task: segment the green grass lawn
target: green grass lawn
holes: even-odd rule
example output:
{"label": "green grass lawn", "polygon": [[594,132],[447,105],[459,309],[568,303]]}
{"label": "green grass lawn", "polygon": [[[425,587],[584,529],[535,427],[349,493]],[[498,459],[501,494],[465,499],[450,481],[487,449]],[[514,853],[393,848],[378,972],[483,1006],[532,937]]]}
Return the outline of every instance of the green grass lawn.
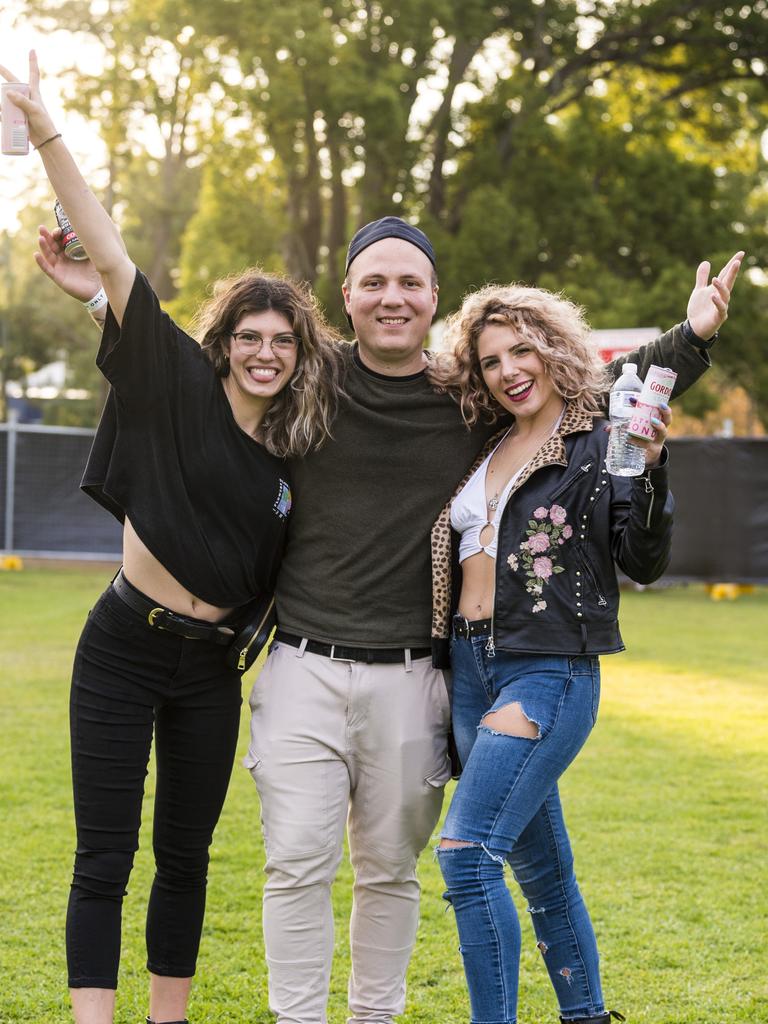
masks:
{"label": "green grass lawn", "polygon": [[[767,720],[768,590],[730,602],[714,603],[698,587],[625,594],[622,621],[629,653],[603,659],[603,700],[598,725],[584,752],[563,780],[562,790],[582,885],[600,941],[607,1003],[626,1012],[632,1024],[736,1024],[768,1021],[766,974]],[[0,1022],[68,1022],[63,926],[74,842],[69,775],[67,709],[71,657],[84,616],[105,582],[104,572],[30,569],[20,573],[0,573],[0,722],[0,821],[2,825],[2,869],[0,876]],[[246,770],[237,767],[213,849],[206,924],[190,1015],[193,1024],[255,1024],[269,1021],[260,921],[263,855],[256,790]],[[410,973],[406,1023],[465,1022],[468,1014],[453,919],[441,898],[441,879],[429,851],[421,858],[422,924]],[[151,872],[149,833],[145,832],[126,901],[117,1024],[140,1024],[145,1014],[143,919]],[[524,931],[520,1024],[556,1024],[557,1012],[524,909],[519,901]],[[351,879],[348,866],[342,866],[336,887],[337,951],[329,1015],[332,1024],[344,1022],[348,949],[346,929]],[[241,752],[245,751],[247,716],[243,711]]]}

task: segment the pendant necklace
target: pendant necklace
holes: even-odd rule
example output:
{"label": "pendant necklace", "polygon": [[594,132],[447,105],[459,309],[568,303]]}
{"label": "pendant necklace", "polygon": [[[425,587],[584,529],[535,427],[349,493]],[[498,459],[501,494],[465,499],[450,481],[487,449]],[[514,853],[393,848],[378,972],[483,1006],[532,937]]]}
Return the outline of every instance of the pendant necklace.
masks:
{"label": "pendant necklace", "polygon": [[[497,488],[495,492],[487,502],[487,507],[491,512],[495,512],[499,506],[500,496],[500,489]],[[497,451],[499,456],[513,427],[510,430],[504,437],[501,442]]]}
{"label": "pendant necklace", "polygon": [[[490,511],[494,512],[498,509],[500,501],[500,496],[504,486],[496,489],[494,494],[487,501],[487,506]],[[510,433],[515,429],[516,423],[503,438],[497,450],[497,454],[500,455]],[[550,426],[548,433],[542,437],[542,442],[550,437],[560,419],[562,413],[562,409],[554,425]],[[541,446],[538,440],[536,450]]]}

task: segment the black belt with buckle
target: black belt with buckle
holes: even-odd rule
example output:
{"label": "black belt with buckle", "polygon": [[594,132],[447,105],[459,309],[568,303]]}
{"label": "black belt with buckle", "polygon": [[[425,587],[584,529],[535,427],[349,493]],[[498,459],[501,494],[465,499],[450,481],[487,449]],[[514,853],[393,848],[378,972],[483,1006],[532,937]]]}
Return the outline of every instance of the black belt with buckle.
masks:
{"label": "black belt with buckle", "polygon": [[[405,661],[408,651],[412,660],[431,657],[432,653],[431,648],[368,648],[326,643],[309,639],[303,649],[307,652],[324,656],[336,661],[391,664]],[[304,638],[297,635],[286,633],[279,629],[275,632],[275,640],[299,648],[304,642]]]}
{"label": "black belt with buckle", "polygon": [[112,583],[112,588],[117,596],[129,607],[141,615],[151,627],[167,631],[189,639],[204,640],[221,645],[231,645],[236,631],[230,626],[212,623],[184,616],[158,605],[133,587],[125,578],[121,569]]}
{"label": "black belt with buckle", "polygon": [[469,620],[462,616],[456,615],[453,619],[453,636],[457,638],[468,639],[479,636],[484,637],[489,637],[492,633],[492,618],[477,620]]}

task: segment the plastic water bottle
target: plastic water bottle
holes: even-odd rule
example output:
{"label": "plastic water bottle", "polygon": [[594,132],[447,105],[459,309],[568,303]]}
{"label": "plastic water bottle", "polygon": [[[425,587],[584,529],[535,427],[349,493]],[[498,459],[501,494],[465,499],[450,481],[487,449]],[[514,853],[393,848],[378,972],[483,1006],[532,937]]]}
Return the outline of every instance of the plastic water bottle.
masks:
{"label": "plastic water bottle", "polygon": [[611,430],[606,459],[606,467],[611,474],[621,476],[638,476],[645,470],[645,450],[629,441],[626,429],[633,410],[629,397],[638,395],[642,389],[642,383],[637,374],[637,364],[627,362],[623,364],[621,374],[611,389],[609,415]]}

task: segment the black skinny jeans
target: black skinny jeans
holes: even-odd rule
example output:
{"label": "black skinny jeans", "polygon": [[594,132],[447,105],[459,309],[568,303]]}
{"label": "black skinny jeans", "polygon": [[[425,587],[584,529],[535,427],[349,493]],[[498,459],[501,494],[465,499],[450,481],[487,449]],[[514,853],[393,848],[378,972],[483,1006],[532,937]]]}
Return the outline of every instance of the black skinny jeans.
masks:
{"label": "black skinny jeans", "polygon": [[156,868],[147,914],[146,933],[149,971],[162,976],[189,977],[194,974],[204,913],[209,847],[229,783],[237,741],[241,700],[241,674],[224,665],[224,648],[205,641],[187,639],[150,627],[140,614],[128,608],[109,587],[89,615],[76,652],[70,704],[72,764],[77,844],[66,926],[69,987],[117,988],[122,903],[138,842],[142,797],[154,730],[156,742],[157,781],[154,808],[153,844]]}

